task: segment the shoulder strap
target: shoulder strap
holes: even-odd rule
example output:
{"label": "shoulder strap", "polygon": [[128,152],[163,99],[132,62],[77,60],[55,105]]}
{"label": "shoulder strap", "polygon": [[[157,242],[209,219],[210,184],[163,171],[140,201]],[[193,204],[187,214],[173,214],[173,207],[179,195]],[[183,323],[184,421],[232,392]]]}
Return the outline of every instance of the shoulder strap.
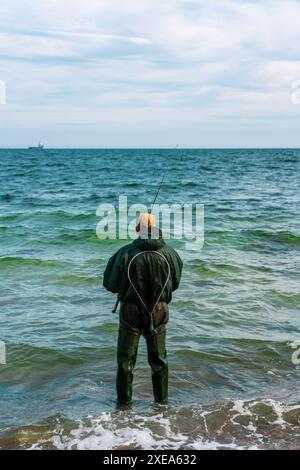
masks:
{"label": "shoulder strap", "polygon": [[[155,308],[159,302],[160,299],[169,280],[171,271],[169,263],[164,255],[158,251],[143,251],[141,252],[136,254],[131,260],[128,266],[127,273],[129,281],[139,299],[147,312],[152,316],[153,313]],[[134,284],[130,275],[130,269],[133,262],[137,257],[142,255],[146,253],[152,253],[160,256],[166,262],[168,269],[168,274],[166,280],[158,297],[151,312],[149,311],[135,285]]]}

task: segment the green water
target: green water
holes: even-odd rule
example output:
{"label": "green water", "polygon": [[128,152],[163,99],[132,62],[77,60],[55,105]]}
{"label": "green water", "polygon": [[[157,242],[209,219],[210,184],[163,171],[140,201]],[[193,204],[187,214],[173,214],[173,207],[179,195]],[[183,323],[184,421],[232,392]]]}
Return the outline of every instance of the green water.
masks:
{"label": "green water", "polygon": [[[299,186],[300,150],[48,150],[41,152],[14,150],[0,150],[0,339],[6,343],[7,365],[0,365],[0,448],[219,448],[224,447],[299,448],[300,426],[299,366],[292,363],[293,343],[300,341],[300,266]],[[205,205],[205,243],[202,250],[187,250],[184,241],[170,241],[184,260],[183,281],[172,302],[168,332],[168,350],[170,369],[170,403],[168,407],[153,406],[150,374],[144,342],[141,341],[135,377],[134,404],[132,410],[117,412],[115,405],[116,344],[118,325],[117,316],[110,313],[114,298],[102,288],[102,274],[108,259],[124,242],[113,240],[101,241],[96,237],[97,207],[102,202],[117,204],[119,195],[127,195],[129,203],[150,203],[166,162],[169,169],[160,197],[160,203],[201,203]]]}

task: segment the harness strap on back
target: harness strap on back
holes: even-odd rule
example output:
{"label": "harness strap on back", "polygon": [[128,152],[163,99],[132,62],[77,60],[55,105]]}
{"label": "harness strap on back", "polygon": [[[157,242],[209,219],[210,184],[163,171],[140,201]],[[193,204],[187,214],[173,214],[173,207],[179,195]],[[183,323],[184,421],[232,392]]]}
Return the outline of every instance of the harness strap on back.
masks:
{"label": "harness strap on back", "polygon": [[[150,318],[150,331],[152,334],[155,332],[154,325],[153,314],[156,307],[159,302],[160,299],[169,280],[171,271],[169,263],[166,258],[163,254],[157,251],[143,251],[139,253],[138,253],[133,257],[129,263],[127,271],[128,278],[130,283],[139,299],[141,303],[144,307]],[[144,254],[147,253],[153,253],[159,255],[167,264],[168,269],[168,273],[167,278],[159,295],[156,301],[152,310],[151,312],[147,307],[140,294],[133,283],[133,282],[130,276],[130,269],[133,261],[139,256]]]}

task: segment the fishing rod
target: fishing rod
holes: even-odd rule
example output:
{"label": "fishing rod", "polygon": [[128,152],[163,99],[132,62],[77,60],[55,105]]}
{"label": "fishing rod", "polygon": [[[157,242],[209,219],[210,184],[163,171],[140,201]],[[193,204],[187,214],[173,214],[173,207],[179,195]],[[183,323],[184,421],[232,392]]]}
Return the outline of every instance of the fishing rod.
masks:
{"label": "fishing rod", "polygon": [[168,168],[166,167],[163,173],[162,178],[158,187],[153,201],[150,209],[150,214],[152,210],[152,208],[154,205],[156,201],[162,186],[164,182],[165,176],[167,172]]}
{"label": "fishing rod", "polygon": [[[163,173],[162,178],[158,187],[153,201],[150,210],[149,214],[150,213],[152,212],[152,208],[154,205],[158,196],[162,186],[164,182],[165,176],[169,168],[166,166]],[[175,149],[178,149],[179,144],[176,144]]]}
{"label": "fishing rod", "polygon": [[[154,205],[156,201],[160,191],[164,182],[165,177],[168,170],[168,167],[165,167],[162,177],[155,194],[154,199],[150,208],[149,213],[150,215],[152,211],[152,208]],[[116,313],[119,303],[120,302],[118,298],[117,299],[112,309],[112,313]],[[175,148],[177,149],[178,147],[178,143]]]}

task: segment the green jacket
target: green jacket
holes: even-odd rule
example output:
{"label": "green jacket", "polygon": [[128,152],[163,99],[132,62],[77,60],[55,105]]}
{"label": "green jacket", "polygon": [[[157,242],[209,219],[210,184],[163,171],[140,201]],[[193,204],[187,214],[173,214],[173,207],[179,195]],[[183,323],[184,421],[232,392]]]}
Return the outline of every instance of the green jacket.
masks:
{"label": "green jacket", "polygon": [[[150,305],[152,303],[150,297],[157,298],[161,291],[167,278],[166,266],[168,262],[170,269],[170,274],[169,279],[160,297],[160,301],[168,303],[171,301],[173,291],[178,288],[181,278],[182,262],[176,251],[165,243],[160,232],[160,238],[156,239],[147,239],[137,238],[131,243],[118,250],[109,260],[104,273],[103,286],[111,292],[118,294],[118,298],[122,302],[138,303],[138,297],[128,278],[128,266],[131,260],[133,260],[130,269],[134,284],[138,287],[138,291],[145,302],[148,297]],[[163,255],[167,262],[161,257],[154,253],[146,253],[156,251]],[[144,252],[141,256],[137,256],[133,261],[136,254]]]}

